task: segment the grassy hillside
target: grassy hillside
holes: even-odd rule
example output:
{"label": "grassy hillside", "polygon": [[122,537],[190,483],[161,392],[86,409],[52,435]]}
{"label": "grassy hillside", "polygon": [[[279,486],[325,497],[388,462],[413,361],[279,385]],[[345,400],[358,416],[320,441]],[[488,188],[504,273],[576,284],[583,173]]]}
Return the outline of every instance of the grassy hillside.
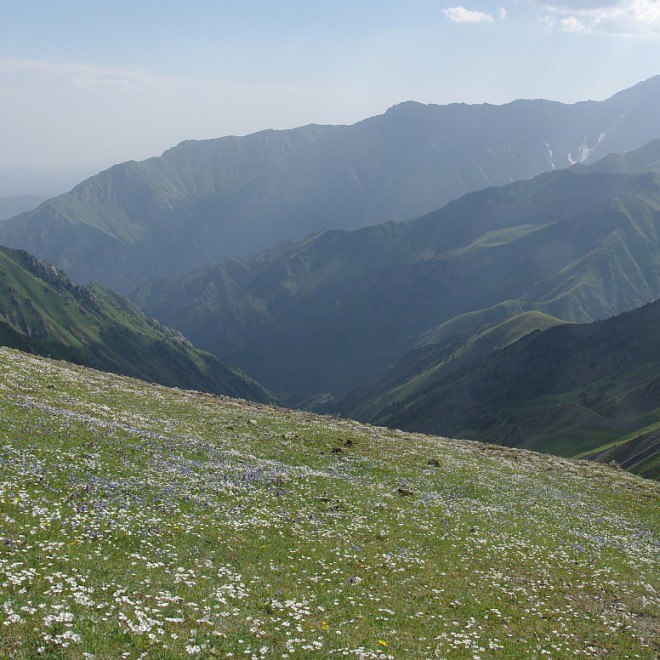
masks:
{"label": "grassy hillside", "polygon": [[0,344],[172,386],[188,387],[263,401],[271,400],[272,396],[262,387],[237,369],[224,364],[214,356],[196,349],[179,333],[147,318],[127,299],[99,285],[77,286],[65,275],[50,265],[24,252],[0,247]]}
{"label": "grassy hillside", "polygon": [[[450,379],[455,373],[477,369],[492,356],[495,351],[502,349],[529,334],[564,322],[541,312],[522,312],[488,323],[484,314],[475,313],[447,322],[427,333],[419,345],[407,353],[388,370],[352,391],[337,404],[337,409],[351,418],[375,421],[388,413],[395,415],[403,401],[412,401],[431,388],[440,380]],[[491,315],[498,314],[499,310],[491,310]]]}
{"label": "grassy hillside", "polygon": [[0,348],[0,528],[0,582],[3,592],[0,632],[0,654],[11,658],[58,657],[329,657],[391,658],[656,657],[660,584],[657,574],[660,490],[657,484],[611,468],[499,447],[408,434],[346,421],[157,386]]}
{"label": "grassy hillside", "polygon": [[660,300],[628,313],[592,324],[560,324],[542,329],[542,322],[535,320],[538,330],[514,342],[495,343],[509,326],[525,330],[520,316],[477,332],[454,336],[453,347],[446,342],[426,345],[407,355],[386,374],[352,393],[341,406],[344,414],[395,427],[483,440],[570,456],[581,456],[619,462],[622,466],[649,477],[660,478],[660,339]]}

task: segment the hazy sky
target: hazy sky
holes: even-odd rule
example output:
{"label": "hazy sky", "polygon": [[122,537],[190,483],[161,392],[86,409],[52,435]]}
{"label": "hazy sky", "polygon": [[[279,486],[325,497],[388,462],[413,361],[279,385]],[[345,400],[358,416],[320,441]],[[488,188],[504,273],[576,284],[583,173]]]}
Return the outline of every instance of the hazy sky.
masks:
{"label": "hazy sky", "polygon": [[90,174],[117,162],[154,156],[183,140],[245,134],[267,128],[287,128],[310,123],[353,123],[407,99],[428,103],[504,103],[519,98],[546,98],[569,103],[589,99],[600,100],[660,72],[660,0],[505,0],[499,1],[385,0],[137,0],[1,0],[0,13],[0,167],[89,168]]}

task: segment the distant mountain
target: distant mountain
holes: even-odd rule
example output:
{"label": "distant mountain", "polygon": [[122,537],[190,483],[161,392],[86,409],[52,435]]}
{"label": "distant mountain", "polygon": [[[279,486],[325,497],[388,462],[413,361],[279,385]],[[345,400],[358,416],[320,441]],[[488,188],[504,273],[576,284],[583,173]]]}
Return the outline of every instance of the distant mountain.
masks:
{"label": "distant mountain", "polygon": [[472,332],[482,326],[531,310],[567,321],[586,322],[612,316],[644,304],[660,296],[660,173],[648,170],[660,157],[660,140],[640,152],[621,157],[630,173],[604,172],[602,164],[542,174],[533,179],[469,194],[433,213],[408,222],[383,224],[351,231],[328,231],[294,245],[280,246],[244,264],[232,262],[201,269],[175,281],[159,280],[141,288],[133,299],[150,314],[180,330],[200,346],[248,371],[290,405],[320,406],[376,376],[416,346],[450,339],[457,332]]}
{"label": "distant mountain", "polygon": [[35,208],[45,200],[43,198],[33,195],[20,195],[11,197],[0,197],[0,222],[10,218],[16,215]]}
{"label": "distant mountain", "polygon": [[608,153],[635,149],[660,135],[660,77],[651,78],[602,102],[585,102],[569,105],[542,100],[513,102],[502,106],[456,104],[441,106],[408,102],[351,126],[309,126],[287,131],[266,131],[249,136],[183,143],[157,158],[118,165],[91,178],[34,211],[15,217],[0,227],[0,243],[27,250],[56,264],[78,282],[99,281],[124,293],[153,278],[179,276],[198,267],[230,259],[245,259],[274,245],[328,229],[354,228],[392,220],[402,220],[432,211],[470,191],[503,184],[573,164],[593,162]]}
{"label": "distant mountain", "polygon": [[512,327],[519,326],[525,315],[483,329],[477,333],[455,336],[452,347],[439,343],[414,350],[380,378],[352,393],[339,407],[346,415],[393,427],[480,440],[569,456],[585,456],[615,461],[645,476],[660,478],[660,300],[622,315],[586,325],[562,324],[541,329],[541,318],[531,322],[540,329],[516,341],[504,341],[499,347],[490,339],[501,340]]}
{"label": "distant mountain", "polygon": [[263,401],[272,400],[272,396],[259,385],[237,369],[227,366],[210,354],[197,350],[179,333],[147,318],[127,299],[99,285],[76,286],[61,271],[23,251],[0,247],[0,345],[7,346],[112,372],[136,377],[166,385],[187,388]]}

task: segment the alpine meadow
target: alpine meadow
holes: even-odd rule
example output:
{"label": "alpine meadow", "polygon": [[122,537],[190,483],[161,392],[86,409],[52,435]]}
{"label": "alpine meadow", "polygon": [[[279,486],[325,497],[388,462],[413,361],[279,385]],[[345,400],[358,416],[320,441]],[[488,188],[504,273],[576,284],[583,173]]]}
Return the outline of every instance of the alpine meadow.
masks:
{"label": "alpine meadow", "polygon": [[658,659],[660,652],[660,77],[650,63],[660,61],[660,10],[655,0],[486,0],[335,3],[181,2],[43,3],[8,3],[0,18],[0,561],[0,659],[171,660],[183,658],[452,660],[606,658]]}
{"label": "alpine meadow", "polygon": [[292,657],[430,658],[437,657],[655,657],[658,641],[657,539],[659,484],[607,466],[484,444],[417,435],[191,391],[173,390],[1,348],[0,353],[0,410],[3,418],[0,499],[4,540],[0,554],[3,599],[2,653],[10,657]]}

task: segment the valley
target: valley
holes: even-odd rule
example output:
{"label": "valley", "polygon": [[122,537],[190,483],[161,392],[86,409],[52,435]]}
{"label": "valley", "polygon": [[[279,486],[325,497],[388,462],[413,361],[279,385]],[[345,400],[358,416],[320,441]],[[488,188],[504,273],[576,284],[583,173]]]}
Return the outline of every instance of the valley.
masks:
{"label": "valley", "polygon": [[174,281],[158,280],[137,290],[132,299],[148,313],[179,329],[198,345],[238,365],[272,389],[283,401],[295,406],[309,398],[329,400],[342,397],[359,382],[374,377],[419,343],[429,343],[437,325],[448,338],[454,330],[465,332],[527,312],[539,312],[539,320],[549,316],[571,322],[588,322],[622,313],[660,296],[660,203],[658,173],[652,170],[660,153],[660,141],[646,146],[644,160],[634,151],[625,162],[638,162],[639,171],[622,173],[605,164],[544,174],[529,180],[472,193],[431,214],[407,222],[383,224],[352,231],[330,230],[293,245],[284,245],[243,264],[232,262],[202,269]]}
{"label": "valley", "polygon": [[[4,249],[3,344],[159,383],[356,418],[381,425],[614,462],[651,478],[658,478],[657,348],[653,299],[660,297],[660,144],[647,109],[660,101],[658,76],[603,101],[573,104],[521,101],[503,106],[429,106],[408,102],[351,126],[316,126],[180,144],[158,158],[121,164],[0,225],[0,240],[49,258],[62,272],[26,253]],[[106,286],[130,293],[129,301]],[[625,366],[617,358],[635,354]]]}

